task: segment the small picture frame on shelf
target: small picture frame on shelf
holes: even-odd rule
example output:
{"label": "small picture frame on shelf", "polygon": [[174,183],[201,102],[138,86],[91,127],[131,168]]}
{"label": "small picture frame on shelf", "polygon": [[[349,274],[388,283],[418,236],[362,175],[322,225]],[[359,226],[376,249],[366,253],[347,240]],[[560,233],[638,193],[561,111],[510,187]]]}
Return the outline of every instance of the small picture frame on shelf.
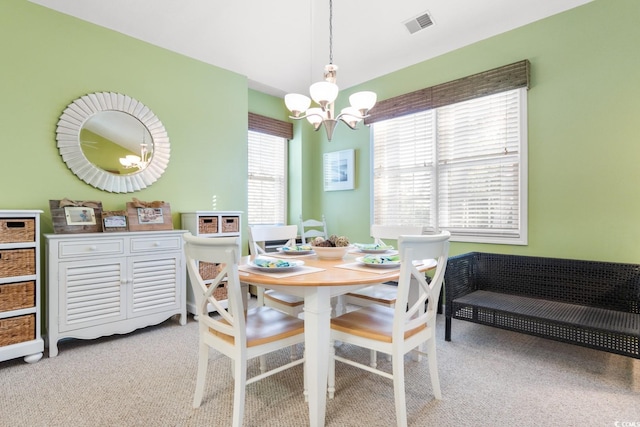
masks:
{"label": "small picture frame on shelf", "polygon": [[86,225],[96,225],[96,220],[95,213],[93,208],[82,206],[68,206],[64,208],[65,216],[67,225],[85,226]]}
{"label": "small picture frame on shelf", "polygon": [[76,201],[65,198],[61,200],[49,200],[49,204],[54,231],[57,234],[66,234],[102,232],[102,204],[98,201]]}
{"label": "small picture frame on shelf", "polygon": [[169,203],[161,202],[145,202],[136,201],[132,202],[127,202],[127,207],[128,227],[129,231],[145,231],[168,230],[173,230],[173,225]]}
{"label": "small picture frame on shelf", "polygon": [[113,232],[128,231],[128,217],[126,211],[104,211],[102,214],[103,222],[102,220],[103,232]]}

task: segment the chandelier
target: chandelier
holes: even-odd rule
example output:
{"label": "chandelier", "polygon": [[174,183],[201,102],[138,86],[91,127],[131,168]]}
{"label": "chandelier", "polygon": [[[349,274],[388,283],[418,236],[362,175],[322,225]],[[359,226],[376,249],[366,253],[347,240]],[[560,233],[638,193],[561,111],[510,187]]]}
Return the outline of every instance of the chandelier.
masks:
{"label": "chandelier", "polygon": [[145,141],[145,134],[147,130],[143,129],[142,143],[140,145],[140,156],[134,155],[127,155],[124,157],[119,159],[120,164],[126,169],[135,168],[142,170],[148,165],[151,154],[148,149],[148,145]]}
{"label": "chandelier", "polygon": [[[352,94],[349,98],[350,106],[342,109],[336,117],[334,109],[334,103],[338,95],[339,89],[336,82],[337,65],[333,64],[333,28],[332,23],[333,19],[332,0],[329,0],[329,64],[324,67],[324,81],[318,82],[311,85],[309,91],[312,98],[299,94],[286,94],[285,99],[285,104],[292,114],[290,118],[299,120],[306,118],[313,126],[316,131],[324,124],[328,139],[330,142],[337,123],[341,121],[352,129],[356,129],[357,124],[366,117],[370,109],[375,105],[377,98],[376,93],[369,91],[363,91]],[[319,107],[310,108],[312,99]]]}

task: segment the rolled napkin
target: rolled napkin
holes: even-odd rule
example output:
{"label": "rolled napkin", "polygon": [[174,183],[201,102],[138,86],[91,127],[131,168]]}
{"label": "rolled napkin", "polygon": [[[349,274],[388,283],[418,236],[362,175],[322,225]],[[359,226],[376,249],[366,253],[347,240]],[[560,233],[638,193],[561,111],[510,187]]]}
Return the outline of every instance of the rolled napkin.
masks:
{"label": "rolled napkin", "polygon": [[288,261],[283,260],[279,259],[271,259],[257,258],[254,260],[254,264],[259,267],[266,268],[278,268],[289,267],[293,265]]}
{"label": "rolled napkin", "polygon": [[290,252],[305,251],[309,251],[313,249],[311,245],[297,245],[295,246],[286,246],[281,248],[282,251]]}
{"label": "rolled napkin", "polygon": [[372,264],[392,264],[390,263],[396,264],[400,262],[400,255],[391,255],[387,256],[381,255],[368,255],[362,258],[363,263]]}

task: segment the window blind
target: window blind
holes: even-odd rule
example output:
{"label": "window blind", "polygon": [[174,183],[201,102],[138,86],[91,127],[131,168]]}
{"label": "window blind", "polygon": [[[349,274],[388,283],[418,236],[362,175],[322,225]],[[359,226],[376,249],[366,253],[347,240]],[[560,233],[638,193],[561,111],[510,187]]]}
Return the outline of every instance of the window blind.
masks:
{"label": "window blind", "polygon": [[422,225],[429,230],[446,229],[452,232],[452,240],[520,243],[526,241],[526,170],[526,106],[526,89],[516,89],[378,122],[373,125],[373,156],[372,217],[375,224]]}
{"label": "window blind", "polygon": [[286,224],[286,185],[287,140],[284,138],[250,130],[248,136],[248,205],[247,220],[250,225],[269,224]]}

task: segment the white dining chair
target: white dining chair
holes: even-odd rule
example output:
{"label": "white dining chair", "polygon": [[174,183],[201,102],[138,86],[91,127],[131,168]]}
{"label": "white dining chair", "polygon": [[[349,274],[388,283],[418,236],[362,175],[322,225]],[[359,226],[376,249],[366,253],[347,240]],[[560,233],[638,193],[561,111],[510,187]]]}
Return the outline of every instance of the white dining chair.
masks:
{"label": "white dining chair", "polygon": [[[266,242],[277,241],[285,241],[285,246],[292,246],[296,244],[298,229],[296,225],[286,225],[284,226],[253,226],[249,227],[249,248],[250,254],[254,256],[263,255],[269,256],[265,249]],[[257,291],[257,305],[263,305],[275,308],[293,316],[298,316],[303,312],[304,302],[303,298],[291,295],[286,293],[273,290],[266,290],[258,286]]]}
{"label": "white dining chair", "polygon": [[[303,363],[305,358],[295,360],[247,379],[247,364],[251,359],[304,342],[304,320],[286,314],[268,307],[257,307],[246,310],[238,272],[238,264],[240,257],[240,239],[236,237],[211,238],[195,237],[187,232],[184,236],[184,247],[187,263],[187,269],[196,302],[199,342],[198,363],[196,385],[193,403],[194,408],[200,407],[203,399],[209,356],[209,347],[232,359],[234,380],[233,427],[241,427],[243,422],[246,386],[261,379]],[[221,267],[220,272],[210,285],[206,285],[199,272],[198,262],[220,263]],[[215,298],[215,290],[224,280],[227,284],[228,300],[228,309]],[[210,303],[217,311],[218,315],[211,317],[207,307]]]}
{"label": "white dining chair", "polygon": [[[394,284],[380,283],[363,288],[359,290],[347,293],[345,299],[345,303],[361,306],[367,306],[373,304],[378,304],[394,308],[396,301],[397,288]],[[423,234],[423,226],[384,226],[375,224],[371,226],[370,233],[376,243],[382,245],[386,243],[382,240],[397,240],[399,235],[418,235]]]}
{"label": "white dining chair", "polygon": [[[397,288],[396,284],[388,283],[379,283],[345,294],[344,301],[346,305],[367,306],[375,304],[386,306],[391,308],[395,307],[397,296]],[[399,235],[419,235],[423,233],[423,226],[393,226],[377,225],[375,224],[371,226],[370,233],[374,239],[374,243],[381,245],[385,245],[383,239],[396,241]],[[370,366],[374,368],[377,366],[377,357],[376,352],[372,349],[370,357]]]}
{"label": "white dining chair", "polygon": [[[450,233],[446,231],[435,235],[399,235],[398,246],[401,261],[396,304],[394,308],[373,304],[331,319],[331,341],[328,386],[329,397],[333,399],[335,391],[335,360],[339,361],[393,380],[396,417],[398,427],[407,427],[407,417],[404,378],[404,368],[405,354],[413,351],[426,355],[433,392],[436,399],[442,399],[436,359],[436,339],[435,334],[437,307],[448,258]],[[336,355],[334,344],[337,340],[344,344],[358,346],[392,355],[392,373],[377,369],[343,356]],[[429,259],[436,259],[437,265],[431,281],[427,282],[424,272],[420,272],[413,263]],[[418,288],[418,298],[407,308],[409,301],[409,291],[413,281]]]}
{"label": "white dining chair", "polygon": [[323,214],[321,220],[312,219],[308,219],[304,220],[302,213],[300,216],[300,234],[302,243],[305,244],[310,243],[310,241],[317,237],[322,237],[326,240],[329,236],[327,230],[326,220]]}

